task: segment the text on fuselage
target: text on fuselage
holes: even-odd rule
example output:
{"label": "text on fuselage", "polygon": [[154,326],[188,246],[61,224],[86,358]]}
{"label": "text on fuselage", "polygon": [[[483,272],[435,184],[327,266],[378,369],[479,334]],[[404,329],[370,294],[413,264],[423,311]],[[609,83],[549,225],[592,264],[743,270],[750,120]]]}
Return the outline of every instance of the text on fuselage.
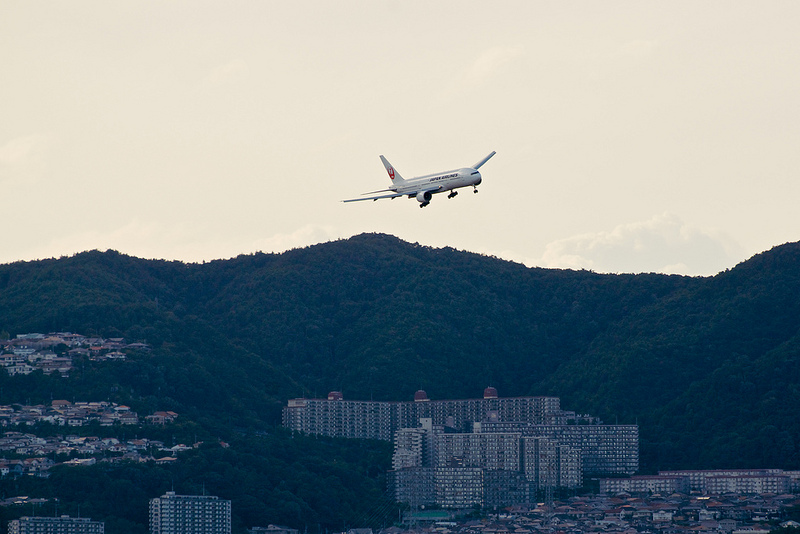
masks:
{"label": "text on fuselage", "polygon": [[430,179],[430,182],[433,182],[457,177],[459,173],[452,173],[454,174],[450,174],[442,176],[435,177]]}

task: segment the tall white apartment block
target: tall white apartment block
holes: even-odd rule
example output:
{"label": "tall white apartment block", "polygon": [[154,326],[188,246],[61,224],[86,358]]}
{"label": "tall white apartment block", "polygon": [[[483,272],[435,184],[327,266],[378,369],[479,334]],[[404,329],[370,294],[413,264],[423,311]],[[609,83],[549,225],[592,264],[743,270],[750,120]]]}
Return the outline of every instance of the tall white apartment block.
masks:
{"label": "tall white apartment block", "polygon": [[[562,410],[559,397],[499,397],[495,387],[486,387],[482,399],[430,400],[424,390],[416,391],[413,401],[401,402],[357,401],[345,400],[341,392],[331,391],[326,399],[291,399],[283,410],[283,426],[292,430],[313,435],[394,441],[397,449],[394,470],[421,466],[435,467],[425,457],[420,465],[420,452],[434,454],[435,433],[429,433],[428,443],[420,446],[418,429],[423,421],[434,428],[441,427],[449,433],[519,434],[547,438],[569,447],[573,453],[558,458],[567,464],[562,468],[569,469],[575,458],[579,457],[582,477],[632,475],[639,469],[639,438],[637,425],[603,425],[596,418]],[[506,453],[505,446],[498,443],[495,450],[504,453],[490,460],[491,449],[484,450],[487,462],[501,465],[513,462],[513,454]],[[564,481],[567,487],[573,486],[577,479]],[[396,432],[411,429],[409,433],[397,437]],[[483,438],[462,438],[482,442]],[[508,466],[498,467],[486,468],[507,470]]]}
{"label": "tall white apartment block", "polygon": [[396,429],[416,427],[421,419],[430,419],[433,425],[440,425],[468,432],[474,422],[489,420],[492,416],[501,421],[525,421],[535,424],[566,424],[567,419],[575,417],[575,413],[562,411],[558,397],[529,397],[499,398],[495,388],[489,387],[484,392],[484,397],[479,399],[445,400],[438,401],[429,399],[423,390],[416,391],[413,401],[397,402],[346,400],[341,392],[331,391],[325,399],[290,399],[282,412],[283,426],[292,430],[314,435],[392,441]]}
{"label": "tall white apartment block", "polygon": [[503,470],[516,471],[520,470],[520,442],[521,434],[517,433],[453,433],[439,435],[436,441],[435,462],[435,467],[477,467],[489,470]]}
{"label": "tall white apartment block", "polygon": [[231,502],[214,496],[178,495],[174,492],[169,492],[158,498],[150,499],[150,534],[231,534]]}

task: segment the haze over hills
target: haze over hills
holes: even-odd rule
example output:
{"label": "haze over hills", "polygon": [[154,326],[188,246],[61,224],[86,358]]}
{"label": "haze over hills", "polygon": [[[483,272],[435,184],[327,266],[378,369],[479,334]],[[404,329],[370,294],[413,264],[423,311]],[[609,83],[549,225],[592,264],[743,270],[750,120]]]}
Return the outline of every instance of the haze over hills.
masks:
{"label": "haze over hills", "polygon": [[776,247],[713,277],[699,278],[653,274],[600,275],[592,272],[532,268],[467,252],[418,246],[387,235],[367,234],[279,254],[256,254],[202,264],[144,260],[109,251],[90,251],[66,258],[0,265],[0,329],[10,333],[70,331],[145,340],[155,348],[149,358],[86,370],[64,379],[41,378],[2,378],[2,403],[20,402],[12,396],[24,393],[43,402],[55,397],[109,398],[130,404],[178,411],[212,427],[267,428],[279,424],[280,409],[290,397],[325,395],[338,389],[349,399],[408,400],[420,387],[435,399],[476,397],[490,384],[503,396],[552,395],[561,397],[563,408],[596,415],[607,421],[640,424],[642,472],[673,468],[763,467],[797,468],[800,463],[800,428],[794,415],[800,407],[800,244],[792,243]]}

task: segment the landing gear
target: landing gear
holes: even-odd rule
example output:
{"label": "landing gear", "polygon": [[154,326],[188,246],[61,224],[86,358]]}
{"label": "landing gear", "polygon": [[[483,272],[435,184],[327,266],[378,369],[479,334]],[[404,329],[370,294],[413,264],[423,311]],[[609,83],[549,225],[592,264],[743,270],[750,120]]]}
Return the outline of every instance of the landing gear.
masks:
{"label": "landing gear", "polygon": [[456,191],[452,191],[448,196],[448,197],[446,198],[451,199],[458,195],[458,192]]}
{"label": "landing gear", "polygon": [[478,192],[477,187],[474,187],[474,189],[473,193],[477,194]]}
{"label": "landing gear", "polygon": [[426,203],[422,203],[418,206],[421,208],[427,207],[426,206],[430,203],[428,202],[424,202]]}

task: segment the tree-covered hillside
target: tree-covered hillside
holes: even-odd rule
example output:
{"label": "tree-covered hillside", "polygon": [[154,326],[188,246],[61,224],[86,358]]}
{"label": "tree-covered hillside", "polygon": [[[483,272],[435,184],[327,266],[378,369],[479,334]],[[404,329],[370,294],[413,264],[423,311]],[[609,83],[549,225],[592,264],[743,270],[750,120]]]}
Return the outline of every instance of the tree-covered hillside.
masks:
{"label": "tree-covered hillside", "polygon": [[68,258],[0,265],[0,329],[9,333],[71,331],[148,342],[153,353],[113,365],[84,365],[68,378],[0,376],[0,403],[20,402],[23,398],[108,398],[141,409],[171,409],[220,434],[232,428],[265,430],[279,424],[280,409],[290,397],[323,395],[338,389],[349,399],[408,400],[419,387],[435,399],[475,397],[491,384],[503,395],[556,395],[564,408],[597,415],[609,422],[640,423],[642,472],[670,468],[761,467],[800,468],[800,426],[794,416],[800,408],[800,244],[781,245],[712,278],[655,275],[602,275],[591,272],[532,268],[486,256],[407,243],[391,236],[367,234],[279,254],[256,254],[202,264],[144,260],[112,252],[86,252]]}
{"label": "tree-covered hillside", "polygon": [[[98,463],[94,465],[76,467],[61,465],[51,468],[47,479],[30,476],[0,478],[0,493],[7,497],[23,495],[47,500],[46,502],[0,507],[0,532],[6,532],[7,522],[23,515],[88,517],[105,522],[105,532],[112,534],[144,534],[148,532],[148,500],[174,490],[180,494],[213,495],[231,501],[232,531],[236,534],[244,534],[249,527],[281,524],[317,534],[360,526],[378,527],[390,525],[397,516],[396,508],[386,490],[385,472],[390,468],[391,444],[380,442],[338,440],[295,436],[279,430],[268,434],[252,435],[235,434],[230,442],[220,443],[201,430],[188,425],[204,443],[197,448],[180,454],[178,461],[167,465],[145,462]],[[182,441],[188,438],[184,424],[160,429]],[[160,431],[146,428],[147,433]]]}

